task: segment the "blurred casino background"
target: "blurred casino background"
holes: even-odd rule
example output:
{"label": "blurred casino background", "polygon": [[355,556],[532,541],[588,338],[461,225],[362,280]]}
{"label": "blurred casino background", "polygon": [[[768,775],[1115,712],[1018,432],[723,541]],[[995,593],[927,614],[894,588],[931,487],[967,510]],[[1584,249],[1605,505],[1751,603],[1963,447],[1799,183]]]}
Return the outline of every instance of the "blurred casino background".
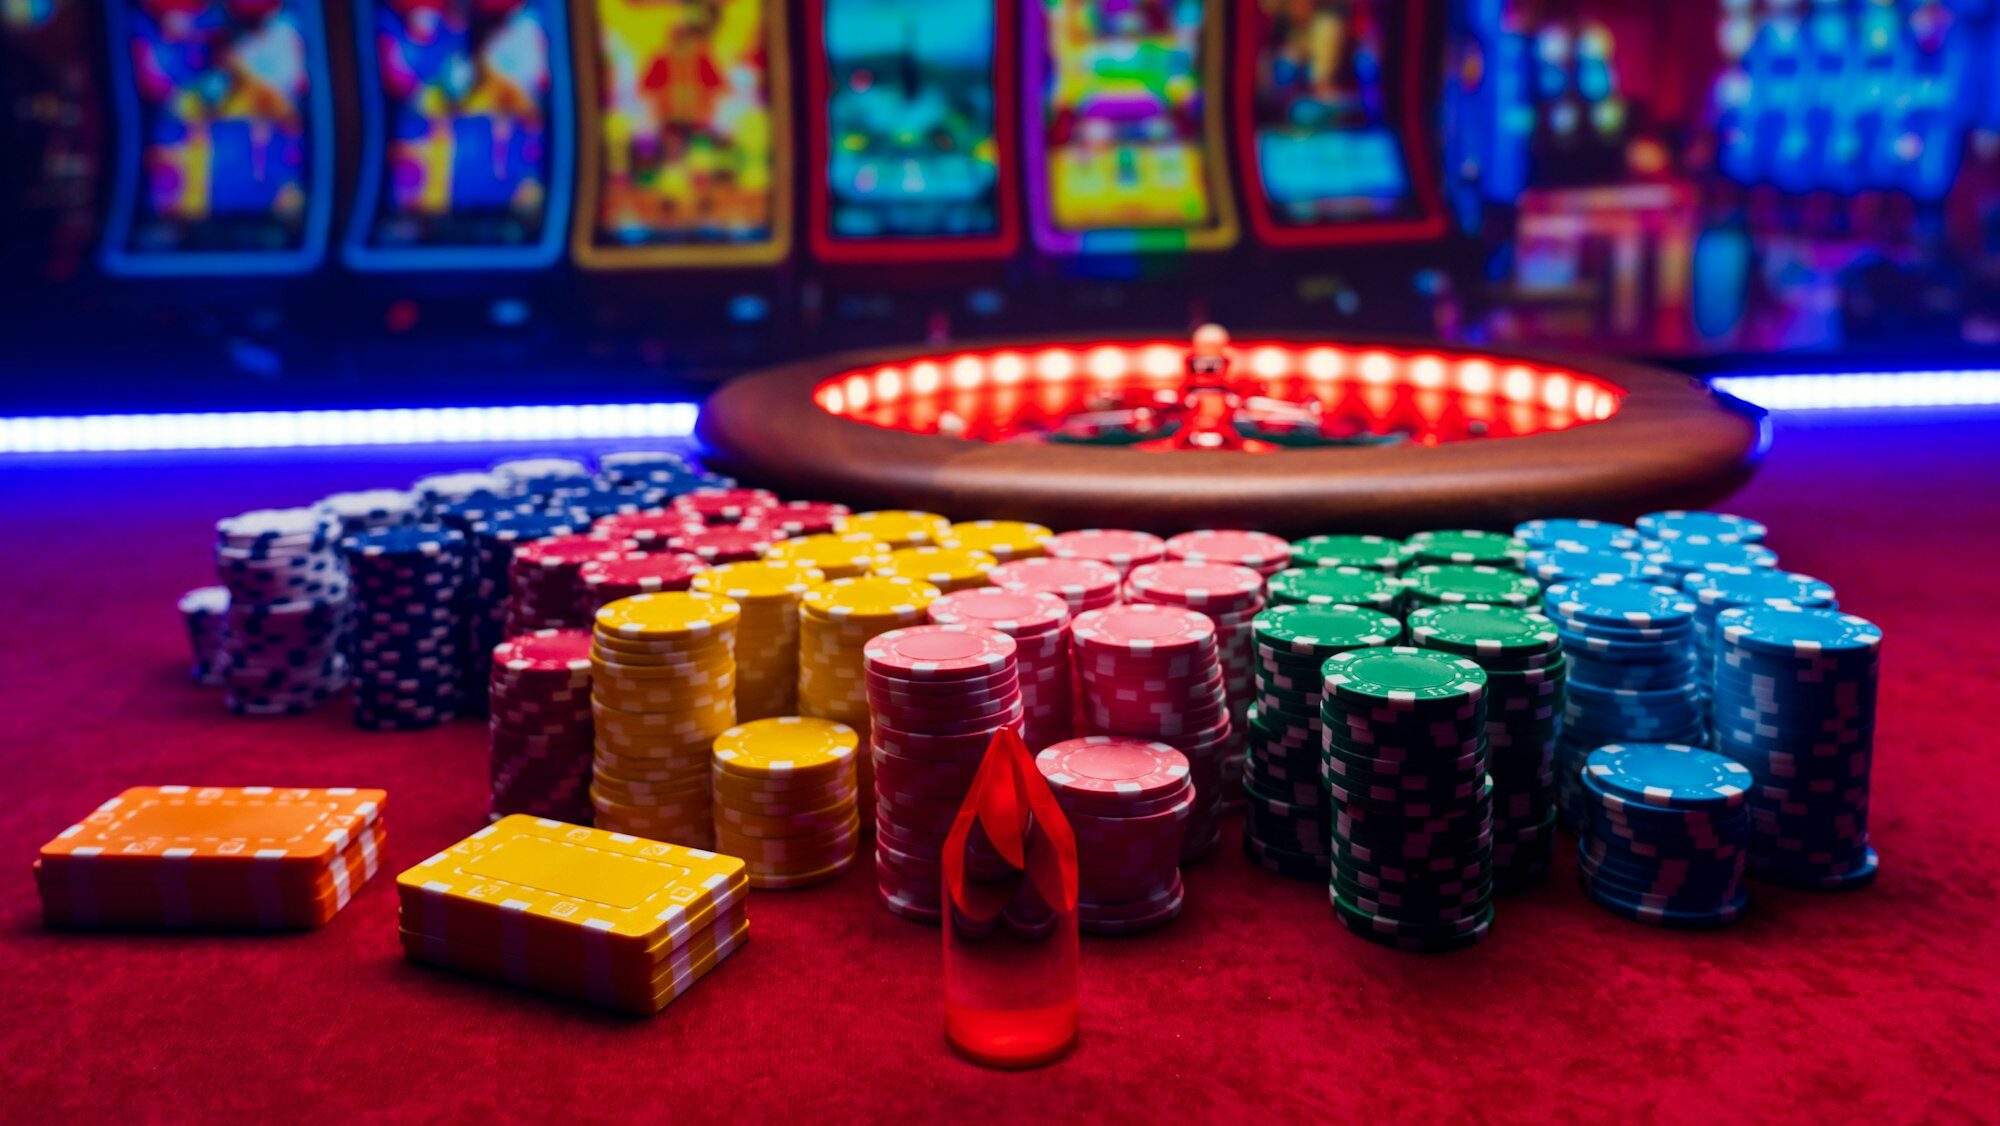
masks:
{"label": "blurred casino background", "polygon": [[[1979,398],[2000,388],[1991,355],[2000,323],[2000,0],[0,0],[1,351],[6,414],[691,400],[731,374],[781,359],[874,344],[1229,324],[1234,328],[1413,336],[1643,356],[1706,375],[1876,373],[1843,384],[1854,395]],[[1823,382],[1790,385],[1798,403],[1843,393]]]}

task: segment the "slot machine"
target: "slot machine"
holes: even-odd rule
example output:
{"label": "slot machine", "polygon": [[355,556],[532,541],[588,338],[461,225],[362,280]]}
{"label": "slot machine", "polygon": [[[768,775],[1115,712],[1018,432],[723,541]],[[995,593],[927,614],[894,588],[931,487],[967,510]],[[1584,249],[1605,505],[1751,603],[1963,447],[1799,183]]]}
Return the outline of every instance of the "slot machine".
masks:
{"label": "slot machine", "polygon": [[78,277],[95,243],[101,183],[104,110],[99,60],[96,7],[82,0],[8,0],[0,5],[0,141],[10,157],[0,164],[0,275],[26,298],[49,283]]}

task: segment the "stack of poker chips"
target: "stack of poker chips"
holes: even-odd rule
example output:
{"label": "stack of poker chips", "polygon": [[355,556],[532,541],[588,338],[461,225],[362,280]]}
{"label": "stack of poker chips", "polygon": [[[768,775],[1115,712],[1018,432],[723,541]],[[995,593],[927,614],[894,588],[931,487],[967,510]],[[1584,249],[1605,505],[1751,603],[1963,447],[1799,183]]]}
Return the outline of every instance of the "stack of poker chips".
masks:
{"label": "stack of poker chips", "polygon": [[333,493],[319,500],[315,506],[330,514],[337,523],[342,537],[377,528],[418,522],[422,508],[422,499],[412,492],[392,488]]}
{"label": "stack of poker chips", "polygon": [[759,510],[778,503],[777,495],[761,489],[726,487],[703,487],[690,490],[674,498],[672,504],[673,510],[708,526],[736,525],[744,522]]}
{"label": "stack of poker chips", "polygon": [[1831,609],[1760,606],[1727,610],[1717,616],[1718,648],[1713,701],[1718,750],[1743,763],[1755,777],[1749,796],[1751,874],[1760,879],[1801,888],[1832,890],[1861,886],[1874,879],[1880,860],[1869,842],[1868,815],[1881,630],[1866,620]]}
{"label": "stack of poker chips", "polygon": [[679,552],[629,552],[621,557],[590,560],[578,565],[577,577],[582,589],[582,600],[578,612],[587,619],[593,619],[596,611],[612,602],[639,594],[690,590],[694,579],[709,568],[699,558]]}
{"label": "stack of poker chips", "polygon": [[1006,520],[974,520],[952,524],[940,545],[982,551],[999,563],[1044,556],[1046,545],[1053,535],[1052,530],[1040,524]]}
{"label": "stack of poker chips", "polygon": [[1072,616],[1116,604],[1120,599],[1121,574],[1111,565],[1096,560],[1048,558],[1044,557],[1001,563],[988,573],[990,586],[1000,589],[1019,592],[1039,592],[1055,594],[1063,598],[1069,607]]}
{"label": "stack of poker chips", "polygon": [[[889,630],[925,623],[928,607],[941,593],[934,586],[903,579],[865,576],[825,581],[802,596],[800,607],[798,701],[801,714],[843,722],[867,737],[871,716],[866,688],[865,645],[873,637]],[[859,786],[864,806],[873,802],[872,758],[865,755],[860,763]]]}
{"label": "stack of poker chips", "polygon": [[205,686],[220,687],[227,683],[226,629],[231,592],[225,587],[207,586],[188,591],[177,603],[189,638],[191,656],[190,679]]}
{"label": "stack of poker chips", "polygon": [[1078,868],[1078,926],[1099,935],[1135,933],[1164,925],[1178,916],[1186,898],[1179,865],[1186,825],[1196,800],[1186,757],[1168,744],[1118,736],[1091,736],[1058,742],[1037,754],[1036,765],[1065,814],[1076,841]]}
{"label": "stack of poker chips", "polygon": [[781,532],[784,538],[833,533],[841,531],[850,512],[847,506],[835,503],[811,501],[777,501],[751,511],[741,523],[754,529]]}
{"label": "stack of poker chips", "polygon": [[1595,748],[1609,743],[1666,742],[1698,745],[1706,741],[1698,671],[1692,649],[1693,602],[1676,589],[1642,582],[1610,579],[1590,582],[1560,583],[1547,588],[1545,610],[1558,629],[1569,667],[1557,768],[1559,797],[1564,816],[1579,826],[1587,810],[1579,779],[1584,757]]}
{"label": "stack of poker chips", "polygon": [[1184,838],[1183,861],[1205,857],[1218,843],[1225,757],[1238,742],[1230,712],[1214,622],[1197,611],[1174,606],[1134,604],[1083,612],[1071,621],[1073,660],[1083,692],[1083,713],[1092,733],[1130,736],[1171,744],[1186,756],[1197,797]]}
{"label": "stack of poker chips", "polygon": [[668,510],[613,514],[594,520],[587,531],[597,539],[631,542],[638,550],[648,552],[665,552],[670,538],[701,530],[706,527],[697,517],[675,510]]}
{"label": "stack of poker chips", "polygon": [[643,1016],[661,1011],[748,939],[747,884],[743,861],[709,851],[516,814],[488,826],[398,875],[400,939],[406,958]]}
{"label": "stack of poker chips", "polygon": [[1386,614],[1360,607],[1288,605],[1269,608],[1253,620],[1257,654],[1257,701],[1247,718],[1247,747],[1243,782],[1247,803],[1244,838],[1245,853],[1262,868],[1293,878],[1328,879],[1332,813],[1323,779],[1322,669],[1326,660],[1339,653],[1394,644],[1402,638],[1403,624]]}
{"label": "stack of poker chips", "polygon": [[711,565],[753,561],[762,559],[776,543],[783,539],[785,533],[774,528],[737,524],[700,526],[666,537],[666,547],[670,550],[693,555]]}
{"label": "stack of poker chips", "polygon": [[1693,639],[1701,692],[1705,705],[1712,694],[1717,649],[1715,620],[1724,610],[1759,606],[1831,609],[1838,605],[1833,587],[1813,577],[1772,568],[1745,566],[1720,566],[1686,574],[1681,585],[1696,604]]}
{"label": "stack of poker chips", "polygon": [[1487,776],[1485,673],[1471,660],[1399,645],[1338,653],[1326,662],[1322,712],[1328,787],[1334,808],[1330,894],[1336,918],[1350,931],[1374,942],[1405,949],[1439,951],[1470,947],[1489,932],[1493,916],[1492,781]]}
{"label": "stack of poker chips", "polygon": [[995,558],[983,551],[966,548],[926,545],[893,550],[875,568],[875,575],[900,577],[928,583],[946,593],[988,586],[990,572],[996,564]]}
{"label": "stack of poker chips", "polygon": [[423,515],[427,520],[438,508],[481,495],[500,497],[508,494],[512,483],[496,474],[474,470],[429,475],[414,481],[409,489],[423,502]]}
{"label": "stack of poker chips", "polygon": [[781,540],[773,545],[765,554],[766,560],[796,563],[818,570],[830,580],[862,577],[872,574],[874,568],[891,550],[868,533],[842,532],[813,534]]}
{"label": "stack of poker chips", "polygon": [[929,605],[929,617],[933,624],[984,627],[1007,635],[1015,641],[1017,670],[1025,712],[1021,736],[1031,753],[1068,737],[1073,732],[1075,712],[1068,632],[1070,609],[1060,596],[1044,592],[1012,591],[987,587],[946,594]]}
{"label": "stack of poker chips", "polygon": [[1392,571],[1336,564],[1288,568],[1269,577],[1268,596],[1272,604],[1319,605],[1352,605],[1392,615],[1398,610],[1402,586]]}
{"label": "stack of poker chips", "polygon": [[1260,532],[1231,530],[1197,530],[1176,535],[1165,541],[1167,558],[1192,563],[1222,563],[1249,567],[1268,579],[1291,564],[1291,545],[1281,538]]}
{"label": "stack of poker chips", "polygon": [[316,509],[293,508],[249,512],[217,522],[217,575],[230,594],[223,635],[225,703],[234,713],[250,715],[297,714],[326,702],[348,685],[349,661],[342,651],[349,620],[351,584],[337,556],[337,533],[331,517]]}
{"label": "stack of poker chips", "polygon": [[616,560],[640,553],[631,541],[603,539],[586,534],[555,535],[517,546],[509,562],[508,585],[504,614],[504,631],[510,637],[542,629],[576,628],[590,623],[583,615],[587,595],[579,572],[584,562]]}
{"label": "stack of poker chips", "polygon": [[847,533],[865,535],[891,549],[938,544],[949,538],[950,521],[941,515],[913,510],[878,510],[852,514],[845,519],[844,528]]}
{"label": "stack of poker chips", "polygon": [[595,615],[591,677],[595,736],[594,781],[589,792],[599,828],[699,848],[713,848],[710,758],[714,737],[735,724],[733,643],[741,611],[735,602],[694,591],[637,595],[606,606]]}
{"label": "stack of poker chips", "polygon": [[1299,567],[1344,566],[1391,573],[1397,572],[1402,566],[1401,541],[1369,534],[1327,534],[1307,537],[1291,544],[1292,564]]}
{"label": "stack of poker chips", "polygon": [[[1253,568],[1237,564],[1170,560],[1134,568],[1125,581],[1124,596],[1127,602],[1176,606],[1195,610],[1207,616],[1216,626],[1216,638],[1234,734],[1223,762],[1223,802],[1232,811],[1242,806],[1242,759],[1248,708],[1254,697],[1256,657],[1252,621],[1265,605],[1265,578]],[[1290,545],[1275,540],[1288,551]]]}
{"label": "stack of poker chips", "polygon": [[879,898],[893,914],[926,922],[941,920],[942,849],[995,733],[1003,728],[1019,729],[1024,716],[1012,638],[980,627],[921,625],[881,633],[865,642],[866,698],[872,712],[870,738],[877,836],[876,871]]}
{"label": "stack of poker chips", "polygon": [[729,598],[742,608],[735,647],[737,719],[742,722],[789,716],[797,711],[799,652],[799,604],[806,593],[826,580],[819,571],[794,563],[748,562],[722,565],[694,576],[690,589]]}
{"label": "stack of poker chips", "polygon": [[1545,584],[1594,581],[1600,579],[1619,579],[1659,583],[1666,581],[1667,571],[1640,550],[1599,548],[1568,544],[1558,544],[1550,547],[1530,549],[1523,567],[1528,574]]}
{"label": "stack of poker chips", "polygon": [[1489,748],[1488,771],[1494,783],[1494,865],[1497,891],[1514,891],[1541,884],[1551,869],[1557,818],[1556,759],[1568,667],[1554,623],[1538,612],[1470,603],[1462,606],[1425,608],[1412,613],[1407,624],[1415,646],[1474,660],[1487,674],[1485,734]]}
{"label": "stack of poker chips", "polygon": [[488,724],[489,731],[491,814],[494,818],[515,813],[530,814],[586,824],[593,817],[588,787],[592,784],[594,736],[591,708],[591,633],[585,629],[537,631],[499,643],[491,655]]}
{"label": "stack of poker chips", "polygon": [[475,711],[484,706],[492,649],[507,637],[506,621],[512,557],[518,545],[549,537],[573,535],[587,530],[585,524],[573,514],[507,511],[472,521],[466,528],[470,550],[470,577],[460,600],[465,627],[470,639],[466,672],[468,687],[474,694]]}
{"label": "stack of poker chips", "polygon": [[354,587],[355,612],[353,718],[358,727],[375,730],[405,730],[434,725],[465,713],[464,644],[459,619],[460,590],[466,580],[468,553],[464,534],[435,525],[413,525],[378,529],[347,538],[341,543]]}
{"label": "stack of poker chips", "polygon": [[718,850],[744,860],[751,887],[767,890],[807,887],[836,877],[854,864],[861,834],[856,789],[859,737],[852,728],[832,721],[794,716],[764,718],[726,730],[715,740],[713,754],[714,820]]}
{"label": "stack of poker chips", "polygon": [[1117,529],[1084,529],[1056,534],[1044,544],[1045,556],[1052,559],[1067,560],[1085,560],[1103,563],[1116,570],[1121,580],[1137,567],[1161,561],[1167,557],[1165,540],[1148,533]]}
{"label": "stack of poker chips", "polygon": [[549,509],[592,521],[618,516],[630,516],[657,510],[669,499],[669,494],[663,490],[644,488],[629,490],[618,490],[596,486],[583,491],[562,493],[546,502]]}
{"label": "stack of poker chips", "polygon": [[1404,542],[1400,550],[1404,568],[1433,565],[1476,565],[1508,570],[1520,570],[1524,562],[1527,548],[1524,542],[1512,536],[1479,530],[1437,530],[1417,533]]}
{"label": "stack of poker chips", "polygon": [[1694,537],[1717,543],[1763,543],[1768,529],[1760,522],[1732,514],[1707,511],[1666,510],[1644,514],[1636,522],[1636,531],[1648,539],[1661,542],[1669,542]]}
{"label": "stack of poker chips", "polygon": [[1401,576],[1404,616],[1422,607],[1475,603],[1531,609],[1541,596],[1541,583],[1519,571],[1485,565],[1447,564],[1425,564],[1407,569]]}
{"label": "stack of poker chips", "polygon": [[535,456],[501,461],[492,466],[491,472],[508,483],[508,493],[519,495],[545,495],[554,488],[588,486],[592,479],[590,467],[582,461],[561,456]]}
{"label": "stack of poker chips", "polygon": [[1659,566],[1665,571],[1669,585],[1681,585],[1691,573],[1722,567],[1775,568],[1779,562],[1776,553],[1762,544],[1744,541],[1725,541],[1706,536],[1689,535],[1676,539],[1649,543],[1644,553],[1647,560]]}
{"label": "stack of poker chips", "polygon": [[327,924],[375,872],[385,836],[382,814],[386,797],[382,790],[159,786],[128,789],[42,847],[33,868],[46,922],[51,926],[92,927],[314,928]]}
{"label": "stack of poker chips", "polygon": [[1709,929],[1736,921],[1748,902],[1743,878],[1752,825],[1745,803],[1751,773],[1729,757],[1679,744],[1636,743],[1607,745],[1589,753],[1581,779],[1589,817],[1579,827],[1579,877],[1590,900],[1621,916],[1660,926],[1681,929]]}
{"label": "stack of poker chips", "polygon": [[681,486],[696,474],[684,456],[670,451],[646,450],[609,451],[598,457],[599,478],[614,487],[646,484],[671,488]]}
{"label": "stack of poker chips", "polygon": [[1526,521],[1516,526],[1513,533],[1532,553],[1560,549],[1578,551],[1635,551],[1642,547],[1645,537],[1636,529],[1626,525],[1590,519],[1552,518]]}

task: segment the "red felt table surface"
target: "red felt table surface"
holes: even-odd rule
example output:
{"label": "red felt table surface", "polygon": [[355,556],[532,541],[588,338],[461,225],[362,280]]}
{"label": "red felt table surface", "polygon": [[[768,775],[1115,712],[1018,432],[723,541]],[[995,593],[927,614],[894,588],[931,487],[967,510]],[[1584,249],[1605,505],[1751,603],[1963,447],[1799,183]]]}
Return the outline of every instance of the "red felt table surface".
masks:
{"label": "red felt table surface", "polygon": [[[1032,1073],[992,1073],[955,1060],[943,1046],[938,1005],[939,934],[881,910],[865,870],[813,891],[754,894],[750,944],[658,1017],[641,1021],[404,962],[397,941],[392,874],[484,823],[484,729],[470,721],[411,735],[356,732],[337,708],[297,720],[239,720],[184,678],[185,644],[173,600],[203,578],[208,525],[216,516],[489,459],[494,451],[36,463],[0,466],[0,982],[0,1120],[489,1121],[496,1119],[786,1121],[1069,1118],[1482,1120],[1926,1120],[1990,1116],[2000,1050],[2000,772],[1994,756],[2000,637],[2000,421],[1961,419],[1930,427],[1883,421],[1781,426],[1767,469],[1730,507],[1767,522],[1785,564],[1832,581],[1845,605],[1888,631],[1872,817],[1884,873],[1870,890],[1820,895],[1756,886],[1750,915],[1732,930],[1694,935],[1656,930],[1606,914],[1581,898],[1569,859],[1544,888],[1503,900],[1491,939],[1469,952],[1429,957],[1382,950],[1345,934],[1331,918],[1324,887],[1263,874],[1241,857],[1233,824],[1220,854],[1188,872],[1187,913],[1171,927],[1139,938],[1083,940],[1082,1045],[1065,1061]],[[42,929],[29,868],[36,846],[125,786],[163,783],[381,786],[389,791],[386,869],[323,931],[270,936],[58,933]]]}

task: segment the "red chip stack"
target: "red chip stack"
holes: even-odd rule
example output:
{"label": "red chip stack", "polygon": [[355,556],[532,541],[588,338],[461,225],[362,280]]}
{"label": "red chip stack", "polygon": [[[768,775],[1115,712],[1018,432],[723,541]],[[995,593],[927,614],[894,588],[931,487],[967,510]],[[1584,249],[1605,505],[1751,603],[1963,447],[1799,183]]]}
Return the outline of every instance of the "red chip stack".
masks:
{"label": "red chip stack", "polygon": [[1130,736],[1172,744],[1186,757],[1196,793],[1182,848],[1183,862],[1208,854],[1218,842],[1224,759],[1235,739],[1213,623],[1198,611],[1163,605],[1122,605],[1077,615],[1071,626],[1073,655],[1084,697],[1084,713],[1093,733]]}
{"label": "red chip stack", "polygon": [[593,813],[589,793],[594,745],[591,706],[591,632],[583,629],[549,629],[515,637],[495,647],[489,680],[490,812],[493,819],[514,813],[529,814],[577,824],[589,824]]}
{"label": "red chip stack", "polygon": [[696,556],[711,565],[760,560],[776,542],[786,537],[780,529],[747,525],[712,525],[670,536],[665,545],[671,550]]}
{"label": "red chip stack", "polygon": [[593,537],[612,540],[629,540],[640,550],[650,552],[666,551],[669,538],[698,531],[706,526],[699,517],[676,510],[611,515],[600,518],[593,523],[589,533]]}
{"label": "red chip stack", "polygon": [[990,586],[1011,591],[1036,591],[1056,594],[1063,597],[1073,615],[1118,603],[1121,574],[1117,569],[1103,562],[1085,559],[1062,559],[1039,557],[1000,563],[987,572]]}
{"label": "red chip stack", "polygon": [[1166,543],[1158,537],[1144,532],[1114,529],[1086,529],[1056,534],[1044,546],[1048,558],[1093,560],[1112,566],[1123,578],[1135,568],[1166,558]]}
{"label": "red chip stack", "polygon": [[1007,635],[1015,641],[1017,671],[1025,713],[1021,735],[1032,753],[1068,737],[1074,729],[1074,707],[1067,627],[1071,612],[1061,596],[1044,592],[1007,590],[986,587],[945,594],[930,605],[928,611],[933,624],[984,627]]}
{"label": "red chip stack", "polygon": [[1180,864],[1187,823],[1197,800],[1185,755],[1166,743],[1118,736],[1090,736],[1056,743],[1038,754],[1036,764],[1066,814],[1076,839],[1079,868],[1078,925],[1088,932],[1110,934],[1134,933],[1163,925],[1178,916],[1184,901]]}
{"label": "red chip stack", "polygon": [[878,895],[892,913],[933,924],[941,920],[942,848],[994,733],[1003,727],[1019,728],[1023,715],[1014,641],[998,631],[978,627],[925,625],[887,631],[869,640],[864,648],[876,800]]}
{"label": "red chip stack", "polygon": [[1187,562],[1228,563],[1252,568],[1267,578],[1290,565],[1291,545],[1283,538],[1262,532],[1231,530],[1199,530],[1175,535],[1164,542],[1168,558]]}
{"label": "red chip stack", "polygon": [[751,512],[778,504],[778,496],[766,490],[749,488],[699,488],[674,498],[671,503],[674,510],[697,518],[706,525],[731,525],[743,522]]}
{"label": "red chip stack", "polygon": [[747,511],[740,524],[761,530],[769,529],[783,532],[787,538],[839,532],[851,510],[847,506],[835,503],[808,501],[782,501]]}
{"label": "red chip stack", "polygon": [[708,565],[694,555],[663,551],[659,552],[630,554],[612,559],[587,561],[579,566],[578,575],[583,591],[580,610],[585,620],[594,620],[596,611],[611,602],[642,593],[688,590],[695,575],[708,569]]}
{"label": "red chip stack", "polygon": [[504,615],[506,636],[511,637],[540,630],[587,627],[590,619],[579,614],[584,602],[584,585],[578,573],[583,562],[620,560],[638,554],[637,546],[628,540],[605,539],[581,534],[545,538],[517,547],[509,564],[509,583]]}
{"label": "red chip stack", "polygon": [[[1136,568],[1126,580],[1125,599],[1129,602],[1176,606],[1198,611],[1214,622],[1234,728],[1234,738],[1223,762],[1224,802],[1232,809],[1240,807],[1243,797],[1241,785],[1248,708],[1255,698],[1256,646],[1252,621],[1265,605],[1264,576],[1249,567],[1235,564],[1169,561]],[[1246,533],[1208,533],[1216,536]]]}

